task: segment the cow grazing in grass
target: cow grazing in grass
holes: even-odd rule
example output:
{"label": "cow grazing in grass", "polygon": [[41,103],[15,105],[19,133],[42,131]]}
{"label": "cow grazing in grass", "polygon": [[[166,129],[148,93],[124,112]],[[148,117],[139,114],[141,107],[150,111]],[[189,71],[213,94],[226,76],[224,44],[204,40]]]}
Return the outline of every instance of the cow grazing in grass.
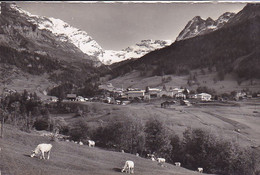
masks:
{"label": "cow grazing in grass", "polygon": [[95,146],[95,142],[91,140],[88,140],[88,143],[89,147],[94,147]]}
{"label": "cow grazing in grass", "polygon": [[199,173],[203,173],[203,168],[199,167],[198,170]]}
{"label": "cow grazing in grass", "polygon": [[43,159],[41,158],[45,159],[44,153],[48,153],[48,155],[47,159],[51,158],[50,157],[50,152],[52,148],[52,145],[50,144],[49,144],[44,143],[40,144],[36,147],[34,151],[31,152],[33,152],[31,156],[32,157],[33,157],[38,154],[42,154],[40,155],[40,159]]}
{"label": "cow grazing in grass", "polygon": [[153,154],[147,154],[147,157],[153,161],[155,161],[155,155]]}
{"label": "cow grazing in grass", "polygon": [[167,161],[163,158],[157,158],[158,164],[162,166],[163,166],[163,164]]}
{"label": "cow grazing in grass", "polygon": [[125,163],[125,164],[122,170],[120,171],[123,172],[125,171],[127,173],[132,174],[130,173],[134,174],[134,162],[129,160],[128,159]]}
{"label": "cow grazing in grass", "polygon": [[179,162],[175,162],[175,166],[176,166],[180,167],[181,165],[181,163]]}

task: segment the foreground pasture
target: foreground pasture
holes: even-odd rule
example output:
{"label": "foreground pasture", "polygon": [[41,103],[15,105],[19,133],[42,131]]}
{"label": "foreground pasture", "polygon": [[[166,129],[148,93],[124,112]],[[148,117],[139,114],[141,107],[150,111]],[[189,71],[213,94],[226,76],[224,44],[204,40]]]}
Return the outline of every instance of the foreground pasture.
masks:
{"label": "foreground pasture", "polygon": [[155,175],[159,174],[164,175],[187,175],[198,174],[198,172],[188,170],[181,167],[177,167],[166,163],[167,168],[159,166],[156,162],[133,155],[132,154],[103,150],[99,148],[91,148],[86,145],[81,146],[71,142],[50,142],[53,146],[52,151],[50,156],[50,160],[42,160],[38,158],[31,158],[30,156],[31,150],[35,148],[36,145],[40,143],[49,142],[49,137],[44,136],[40,136],[35,132],[29,133],[25,133],[10,126],[6,125],[5,130],[5,135],[4,139],[0,139],[0,144],[1,150],[0,157],[1,155],[0,168],[3,175],[48,175],[76,175],[86,174],[97,175],[112,175],[121,174],[121,170],[126,160],[132,160],[135,164],[135,174],[144,175]]}

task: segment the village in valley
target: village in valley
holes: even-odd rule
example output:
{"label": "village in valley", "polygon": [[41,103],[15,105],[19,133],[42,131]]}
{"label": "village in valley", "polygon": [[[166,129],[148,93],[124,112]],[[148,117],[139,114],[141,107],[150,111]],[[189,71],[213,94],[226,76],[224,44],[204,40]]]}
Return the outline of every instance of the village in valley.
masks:
{"label": "village in valley", "polygon": [[[98,86],[101,93],[93,97],[87,97],[79,96],[76,94],[70,93],[72,94],[66,94],[66,98],[63,99],[63,101],[86,102],[99,102],[111,104],[123,105],[127,105],[131,103],[148,103],[152,101],[164,101],[160,104],[162,108],[172,107],[172,105],[177,105],[190,106],[197,103],[202,102],[202,103],[219,102],[236,101],[246,99],[250,99],[254,96],[255,97],[260,97],[260,94],[255,93],[254,95],[245,93],[245,90],[238,91],[234,91],[228,96],[219,95],[206,93],[206,92],[195,93],[195,91],[186,88],[180,87],[171,88],[173,87],[166,88],[165,86],[158,88],[151,88],[147,86],[145,89],[135,88],[127,88],[125,89],[113,86],[112,83],[105,83]],[[54,96],[50,96],[46,102],[58,102],[59,98]]]}
{"label": "village in valley", "polygon": [[259,50],[260,30],[260,3],[178,3],[165,2],[87,3],[78,2],[74,3],[0,2],[0,175],[118,175],[124,173],[146,175],[193,175],[204,173],[215,175],[260,175],[260,54]]}

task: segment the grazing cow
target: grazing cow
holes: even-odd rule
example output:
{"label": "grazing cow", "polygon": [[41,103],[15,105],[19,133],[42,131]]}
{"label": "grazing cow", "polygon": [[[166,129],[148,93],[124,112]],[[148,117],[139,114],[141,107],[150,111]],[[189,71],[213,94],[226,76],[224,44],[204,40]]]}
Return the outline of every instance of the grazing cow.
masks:
{"label": "grazing cow", "polygon": [[127,173],[132,174],[130,173],[134,174],[134,162],[129,160],[128,159],[125,163],[125,164],[122,170],[120,171],[123,172],[125,171]]}
{"label": "grazing cow", "polygon": [[199,173],[203,173],[203,168],[199,167],[198,170]]}
{"label": "grazing cow", "polygon": [[95,146],[95,142],[91,140],[88,140],[89,147],[94,147]]}
{"label": "grazing cow", "polygon": [[157,158],[158,164],[162,166],[164,165],[162,164],[166,162],[167,161],[163,158]]}
{"label": "grazing cow", "polygon": [[79,145],[83,145],[83,141],[82,143],[80,140]]}
{"label": "grazing cow", "polygon": [[151,159],[153,161],[155,161],[155,157],[154,154],[147,154],[147,157]]}
{"label": "grazing cow", "polygon": [[33,157],[38,154],[40,153],[41,154],[40,159],[43,159],[41,158],[45,159],[44,153],[48,153],[48,155],[47,159],[51,158],[50,157],[50,152],[52,148],[52,145],[50,144],[49,144],[44,143],[40,144],[36,147],[34,151],[31,152],[33,152],[31,156],[32,157]]}
{"label": "grazing cow", "polygon": [[181,163],[179,162],[175,162],[175,166],[176,166],[180,167],[181,165]]}

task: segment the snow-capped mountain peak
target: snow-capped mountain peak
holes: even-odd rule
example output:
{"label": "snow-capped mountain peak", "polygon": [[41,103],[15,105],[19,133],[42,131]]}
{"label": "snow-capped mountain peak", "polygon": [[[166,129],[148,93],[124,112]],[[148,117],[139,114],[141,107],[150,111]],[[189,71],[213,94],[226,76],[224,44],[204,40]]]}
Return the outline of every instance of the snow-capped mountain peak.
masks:
{"label": "snow-capped mountain peak", "polygon": [[87,55],[95,57],[100,60],[104,64],[110,64],[121,61],[133,58],[139,58],[148,53],[154,50],[170,45],[174,41],[168,40],[142,40],[141,42],[134,45],[126,48],[120,51],[107,50],[103,50],[101,46],[86,32],[72,26],[65,22],[60,19],[58,19],[51,17],[46,17],[42,16],[34,15],[22,9],[15,4],[10,4],[11,10],[19,14],[25,18],[29,22],[35,25],[40,30],[46,30],[50,32],[58,38],[62,42],[67,43],[67,42],[71,43],[80,50]]}
{"label": "snow-capped mountain peak", "polygon": [[184,40],[190,38],[200,35],[202,35],[216,30],[220,28],[225,24],[236,14],[228,12],[227,12],[222,15],[215,21],[212,19],[210,17],[205,20],[200,17],[201,16],[196,16],[190,21],[188,23],[176,39],[176,41]]}
{"label": "snow-capped mountain peak", "polygon": [[82,52],[88,55],[98,57],[103,54],[103,51],[101,47],[93,38],[89,36],[87,32],[81,30],[74,27],[63,21],[62,20],[51,17],[49,17],[51,18],[34,15],[28,12],[23,10],[15,4],[11,4],[10,7],[14,10],[22,14],[26,17],[28,21],[36,25],[37,25],[38,29],[43,30],[47,30],[51,32],[61,40],[61,41],[66,42],[70,42],[80,49]]}
{"label": "snow-capped mountain peak", "polygon": [[164,47],[168,46],[174,42],[170,40],[153,40],[149,39],[147,40],[141,40],[141,42],[134,45],[126,48],[120,51],[105,50],[103,56],[99,59],[105,64],[111,64],[117,62],[123,61],[129,59],[135,58],[139,58],[152,51]]}

